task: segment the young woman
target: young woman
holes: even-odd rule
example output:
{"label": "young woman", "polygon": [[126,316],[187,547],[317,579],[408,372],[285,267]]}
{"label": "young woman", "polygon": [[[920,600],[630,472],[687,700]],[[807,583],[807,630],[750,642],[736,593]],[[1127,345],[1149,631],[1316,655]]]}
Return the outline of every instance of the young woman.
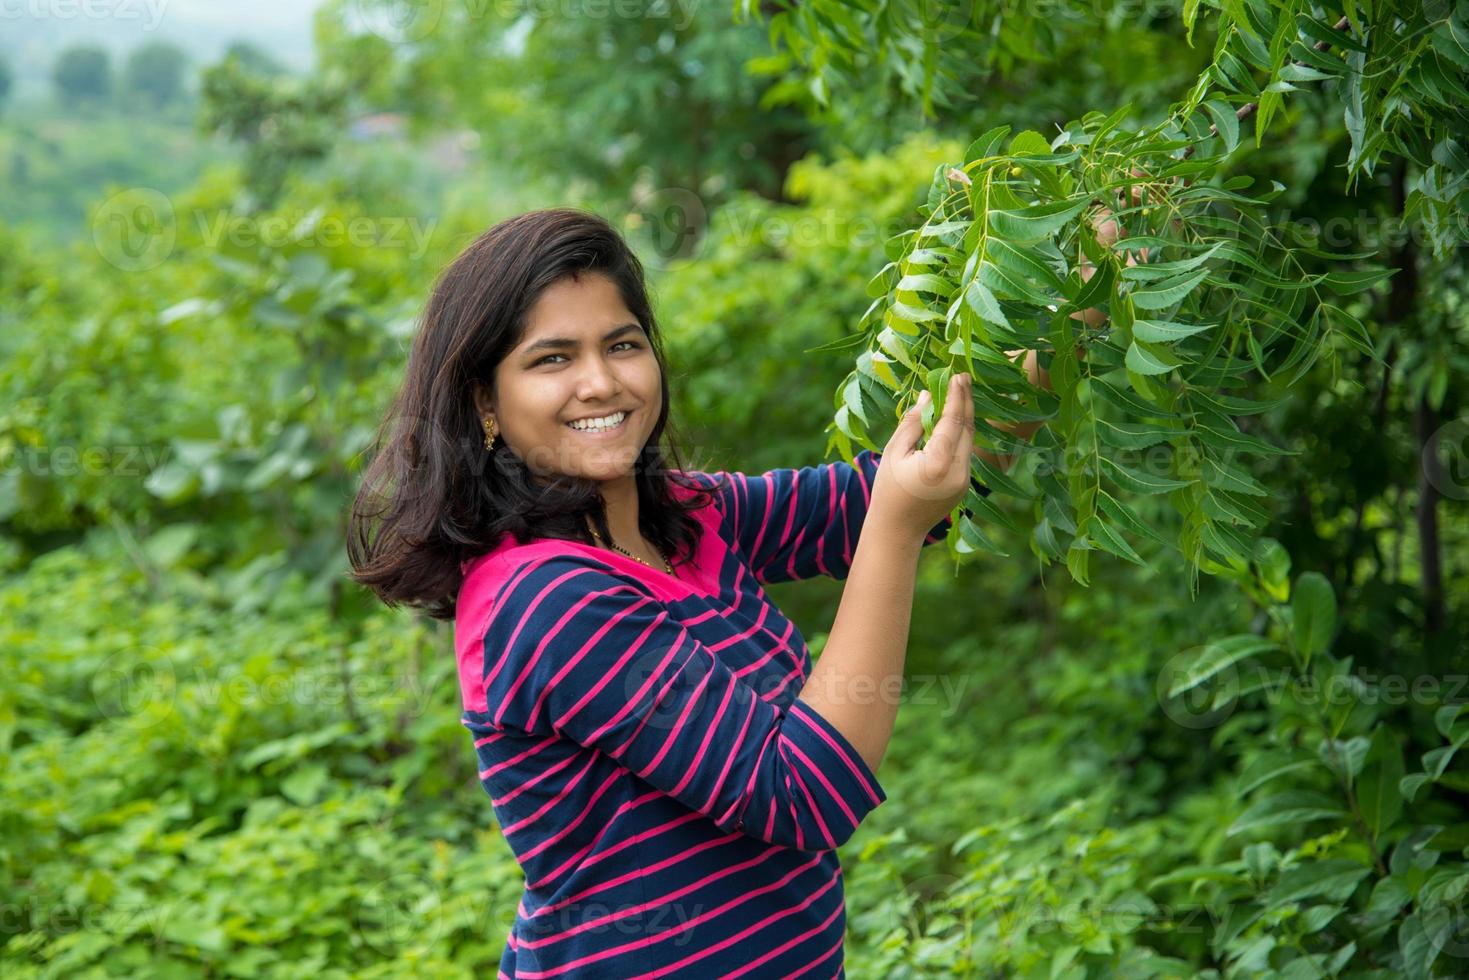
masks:
{"label": "young woman", "polygon": [[[465,725],[473,737],[481,781],[526,881],[499,967],[501,978],[704,976],[775,978],[843,976],[844,900],[837,849],[885,796],[876,776],[895,723],[919,550],[945,536],[951,512],[969,487],[974,421],[969,376],[955,376],[934,433],[920,450],[922,400],[906,413],[882,453],[862,451],[855,460],[754,474],[691,471],[668,465],[661,443],[669,412],[667,373],[639,262],[611,225],[583,211],[556,209],[528,213],[496,225],[463,251],[437,282],[409,357],[406,378],[354,508],[350,548],[355,576],[391,605],[408,601],[453,622]],[[821,574],[847,582],[826,647],[815,667],[800,632],[770,600],[762,586]]]}

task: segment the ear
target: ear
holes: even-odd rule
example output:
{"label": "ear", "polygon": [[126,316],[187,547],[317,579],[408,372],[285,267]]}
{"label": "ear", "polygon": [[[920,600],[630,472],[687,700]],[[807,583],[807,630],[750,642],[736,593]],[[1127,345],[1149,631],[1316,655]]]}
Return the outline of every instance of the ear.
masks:
{"label": "ear", "polygon": [[488,388],[477,382],[473,382],[473,396],[477,415],[483,418],[495,415],[492,395]]}

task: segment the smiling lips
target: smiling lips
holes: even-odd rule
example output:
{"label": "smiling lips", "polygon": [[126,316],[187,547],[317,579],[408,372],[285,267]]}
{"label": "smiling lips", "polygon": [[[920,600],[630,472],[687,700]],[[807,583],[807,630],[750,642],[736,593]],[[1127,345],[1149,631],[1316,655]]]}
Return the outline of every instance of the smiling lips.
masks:
{"label": "smiling lips", "polygon": [[[592,426],[578,426],[568,422],[567,427],[582,434],[604,434],[619,431],[627,420],[629,413],[620,411],[599,418],[612,419],[617,419],[615,424],[604,424]],[[597,421],[595,420],[577,420],[581,421]]]}

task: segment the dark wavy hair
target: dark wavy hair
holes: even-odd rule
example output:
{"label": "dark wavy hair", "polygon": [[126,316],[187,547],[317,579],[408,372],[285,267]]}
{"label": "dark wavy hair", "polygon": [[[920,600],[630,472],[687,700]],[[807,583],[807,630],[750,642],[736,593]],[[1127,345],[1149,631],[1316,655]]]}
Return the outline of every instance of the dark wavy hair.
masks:
{"label": "dark wavy hair", "polygon": [[[620,234],[604,218],[578,209],[558,208],[530,212],[502,221],[481,235],[447,266],[435,283],[408,358],[404,381],[377,433],[371,456],[350,512],[346,541],[352,576],[391,607],[401,603],[421,608],[434,619],[452,620],[462,579],[461,563],[494,548],[508,532],[519,544],[541,537],[592,543],[587,516],[606,539],[612,539],[598,482],[575,476],[534,474],[501,438],[489,452],[473,397],[473,382],[490,387],[496,366],[523,338],[527,313],[545,289],[563,279],[591,272],[607,275],[644,329],[660,369],[663,406],[649,439],[635,462],[640,530],[675,563],[692,557],[702,529],[689,512],[705,505],[712,484],[687,475],[672,444],[666,460],[660,444],[669,417],[668,371],[641,264]],[[671,481],[695,493],[681,500],[670,491]]]}

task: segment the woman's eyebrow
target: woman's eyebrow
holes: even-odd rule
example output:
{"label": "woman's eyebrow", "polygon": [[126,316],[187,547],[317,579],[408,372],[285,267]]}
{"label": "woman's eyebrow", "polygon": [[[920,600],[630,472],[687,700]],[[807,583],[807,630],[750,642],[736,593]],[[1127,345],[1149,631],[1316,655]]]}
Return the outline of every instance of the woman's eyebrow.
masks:
{"label": "woman's eyebrow", "polygon": [[[551,337],[540,339],[526,346],[522,351],[522,355],[530,355],[545,350],[575,348],[579,346],[579,340],[572,338]],[[609,341],[632,331],[640,331],[642,326],[638,323],[628,323],[615,328],[603,337],[603,342]]]}

